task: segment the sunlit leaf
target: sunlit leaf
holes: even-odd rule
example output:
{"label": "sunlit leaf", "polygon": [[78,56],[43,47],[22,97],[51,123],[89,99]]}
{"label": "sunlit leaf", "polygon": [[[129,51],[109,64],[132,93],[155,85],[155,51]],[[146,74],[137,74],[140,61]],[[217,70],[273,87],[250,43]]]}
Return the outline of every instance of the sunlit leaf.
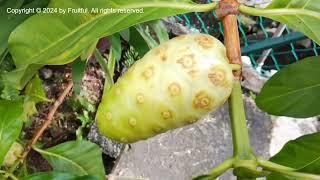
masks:
{"label": "sunlit leaf", "polygon": [[37,151],[48,161],[55,171],[60,172],[64,172],[79,176],[89,175],[96,176],[100,179],[102,179],[105,177],[105,173],[103,164],[102,159],[102,153],[98,146],[90,142],[86,141],[68,141],[70,142],[63,143],[45,150],[37,149],[39,148],[33,148]]}
{"label": "sunlit leaf", "polygon": [[303,60],[298,63],[289,65],[289,66],[281,70],[270,79],[264,86],[260,94],[256,97],[256,102],[259,108],[273,115],[294,117],[298,118],[302,118],[315,116],[320,115],[320,80],[319,76],[320,62],[320,57],[311,57]]}

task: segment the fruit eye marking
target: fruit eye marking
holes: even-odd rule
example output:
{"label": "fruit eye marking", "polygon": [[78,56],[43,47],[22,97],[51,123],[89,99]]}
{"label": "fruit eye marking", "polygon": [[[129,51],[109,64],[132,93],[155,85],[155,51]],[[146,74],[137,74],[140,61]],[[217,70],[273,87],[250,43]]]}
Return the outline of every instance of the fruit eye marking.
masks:
{"label": "fruit eye marking", "polygon": [[198,92],[195,96],[195,97],[193,101],[193,107],[196,109],[200,108],[201,109],[209,109],[211,106],[213,102],[212,98],[204,91],[202,91]]}
{"label": "fruit eye marking", "polygon": [[210,79],[211,83],[212,83],[217,86],[226,86],[226,71],[221,68],[217,67],[212,67],[209,72],[208,77]]}
{"label": "fruit eye marking", "polygon": [[168,119],[172,118],[172,113],[169,111],[165,111],[161,113],[161,114],[164,119]]}
{"label": "fruit eye marking", "polygon": [[138,93],[136,97],[137,104],[138,103],[140,104],[144,103],[145,99],[144,95],[142,93]]}
{"label": "fruit eye marking", "polygon": [[183,57],[177,60],[177,63],[180,64],[185,68],[192,68],[195,64],[194,54],[189,54],[191,55],[186,55]]}
{"label": "fruit eye marking", "polygon": [[161,48],[157,48],[155,52],[156,56],[159,56],[161,61],[163,61],[163,62],[167,60],[167,57],[166,52],[167,46],[165,46]]}
{"label": "fruit eye marking", "polygon": [[134,127],[135,125],[136,127],[137,122],[138,121],[134,118],[130,118],[128,122],[130,126]]}
{"label": "fruit eye marking", "polygon": [[106,115],[106,119],[110,121],[111,119],[112,121],[112,114],[109,112],[107,112]]}
{"label": "fruit eye marking", "polygon": [[148,79],[153,76],[154,72],[154,70],[153,66],[151,66],[147,68],[143,73],[143,77],[146,79]]}
{"label": "fruit eye marking", "polygon": [[195,40],[202,48],[207,49],[212,48],[214,43],[212,39],[206,36],[197,36],[196,38],[195,36]]}
{"label": "fruit eye marking", "polygon": [[171,83],[168,88],[169,92],[171,96],[176,96],[180,94],[181,90],[181,88],[179,84],[174,82],[175,83]]}

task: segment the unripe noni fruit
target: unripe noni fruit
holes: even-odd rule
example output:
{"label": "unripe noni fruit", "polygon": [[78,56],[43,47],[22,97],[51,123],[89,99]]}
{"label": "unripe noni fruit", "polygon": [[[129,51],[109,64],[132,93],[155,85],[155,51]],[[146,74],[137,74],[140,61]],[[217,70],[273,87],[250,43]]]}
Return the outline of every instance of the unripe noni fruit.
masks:
{"label": "unripe noni fruit", "polygon": [[220,41],[211,36],[202,34],[194,34],[192,35],[185,35],[174,38],[149,51],[144,57],[133,65],[103,97],[97,113],[97,123],[102,134],[112,139],[125,143],[129,143],[148,138],[163,132],[195,122],[201,117],[215,110],[223,104],[231,94],[233,78],[232,70],[228,62],[225,48]]}

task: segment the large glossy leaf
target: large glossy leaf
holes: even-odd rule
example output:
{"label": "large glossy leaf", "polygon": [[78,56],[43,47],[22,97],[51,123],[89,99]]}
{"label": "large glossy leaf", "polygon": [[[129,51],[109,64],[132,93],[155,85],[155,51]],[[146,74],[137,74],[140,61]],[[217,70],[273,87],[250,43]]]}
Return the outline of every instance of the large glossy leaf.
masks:
{"label": "large glossy leaf", "polygon": [[250,8],[243,6],[240,7],[240,11],[248,14],[267,17],[285,24],[292,28],[302,32],[310,38],[320,44],[320,0],[273,0],[271,4],[266,8],[262,10]]}
{"label": "large glossy leaf", "polygon": [[[285,145],[281,151],[270,159],[270,161],[286,166],[296,169],[301,172],[316,174],[320,174],[320,133],[316,133],[314,134],[306,135],[299,138],[295,140],[290,141]],[[281,175],[275,174],[271,174],[267,179],[285,179]]]}
{"label": "large glossy leaf", "polygon": [[105,174],[102,159],[102,153],[98,146],[94,144],[87,141],[68,141],[70,142],[63,143],[45,150],[43,150],[36,148],[34,149],[37,151],[48,161],[55,171],[60,172],[66,172],[71,174],[80,176],[89,175],[96,176],[100,179],[105,178]]}
{"label": "large glossy leaf", "polygon": [[55,172],[48,172],[44,173],[39,173],[33,174],[29,176],[22,178],[22,180],[99,180],[99,179],[93,176],[79,176],[67,173]]}
{"label": "large glossy leaf", "polygon": [[22,122],[23,105],[22,101],[8,101],[0,100],[0,167],[3,163],[3,161],[5,156],[14,142],[15,142],[20,133],[22,127],[23,121]]}
{"label": "large glossy leaf", "polygon": [[[22,88],[25,84],[32,76],[34,71],[29,70],[30,66],[43,65],[58,65],[68,63],[76,59],[87,46],[91,44],[99,38],[107,36],[136,24],[168,16],[195,11],[205,11],[213,9],[215,7],[213,4],[205,5],[196,5],[190,0],[98,0],[70,0],[66,1],[62,0],[50,0],[49,7],[65,9],[72,8],[88,8],[89,13],[43,14],[38,14],[29,18],[22,24],[17,27],[11,34],[9,40],[9,49],[14,59],[17,69],[14,73],[10,73],[6,76],[15,75],[15,78],[11,78],[12,82],[16,84],[17,88]],[[91,11],[93,7],[99,10],[108,8],[121,9],[141,9],[144,13],[102,13]]]}
{"label": "large glossy leaf", "polygon": [[294,117],[301,118],[310,117],[320,115],[320,80],[319,76],[320,62],[320,57],[311,57],[303,60],[298,63],[290,65],[287,67],[281,70],[270,79],[264,86],[260,94],[257,96],[256,101],[258,107],[267,112],[274,115]]}
{"label": "large glossy leaf", "polygon": [[0,24],[2,25],[0,29],[0,55],[4,52],[7,47],[8,43],[8,39],[10,34],[14,29],[17,26],[21,23],[27,18],[34,14],[32,13],[29,14],[25,13],[19,14],[7,13],[7,8],[17,8],[15,9],[29,8],[44,7],[48,4],[49,0],[35,0],[23,6],[22,7],[24,0],[6,0],[0,3]]}

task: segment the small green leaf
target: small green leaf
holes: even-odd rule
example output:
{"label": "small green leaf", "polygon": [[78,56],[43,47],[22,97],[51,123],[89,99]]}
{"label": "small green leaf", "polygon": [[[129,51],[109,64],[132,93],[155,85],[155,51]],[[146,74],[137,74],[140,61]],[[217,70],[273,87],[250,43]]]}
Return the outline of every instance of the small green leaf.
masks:
{"label": "small green leaf", "polygon": [[119,62],[121,58],[121,54],[122,50],[121,47],[121,43],[120,34],[118,33],[115,34],[109,37],[109,42],[110,40],[111,46],[110,51],[108,59],[108,71],[110,74],[111,79],[113,79],[115,68],[116,63],[118,63]]}
{"label": "small green leaf", "polygon": [[46,97],[46,93],[45,91],[41,80],[37,74],[28,84],[25,91],[24,106],[24,119],[28,119],[26,118],[29,117],[37,113],[36,104],[42,102],[52,102]]}
{"label": "small green leaf", "polygon": [[70,142],[63,143],[45,150],[37,149],[39,148],[33,148],[37,151],[48,161],[55,171],[60,172],[67,172],[71,174],[80,176],[87,175],[97,176],[100,180],[105,178],[105,173],[103,164],[102,159],[102,155],[101,151],[98,146],[90,142],[86,141],[68,141]]}
{"label": "small green leaf", "polygon": [[22,180],[100,180],[94,176],[79,176],[71,174],[58,172],[41,172],[43,173],[39,173],[33,174],[29,176],[22,178]]}
{"label": "small green leaf", "polygon": [[130,28],[128,28],[119,32],[121,36],[125,41],[129,42],[130,40]]}
{"label": "small green leaf", "polygon": [[43,86],[42,81],[37,74],[27,86],[25,91],[25,95],[29,97],[36,103],[41,102],[46,102],[44,101],[51,102],[46,96],[46,93]]}
{"label": "small green leaf", "polygon": [[86,63],[86,61],[78,60],[72,64],[72,78],[74,86],[73,89],[75,93],[75,94],[79,95],[81,90],[81,85],[82,79],[85,73]]}
{"label": "small green leaf", "polygon": [[147,25],[148,24],[139,24],[135,26],[136,30],[140,33],[141,36],[147,44],[149,48],[150,49],[154,48],[160,44],[152,37],[150,30]]}
{"label": "small green leaf", "polygon": [[319,24],[320,18],[320,0],[273,0],[271,4],[267,8],[263,9],[259,9],[251,8],[244,6],[240,6],[240,11],[251,15],[262,16],[275,20],[287,25],[292,28],[302,32],[310,38],[312,39],[320,45],[320,22]]}
{"label": "small green leaf", "polygon": [[3,161],[5,156],[14,142],[15,142],[19,135],[22,128],[23,123],[22,118],[23,109],[23,105],[22,101],[8,101],[0,100],[0,146],[1,144],[0,153],[0,167],[3,163]]}
{"label": "small green leaf", "polygon": [[320,64],[320,57],[311,57],[303,60],[298,63],[290,65],[287,67],[281,70],[270,79],[264,86],[260,94],[256,97],[256,102],[259,108],[271,114],[281,116],[286,116],[299,118],[303,118],[315,116],[320,115],[320,78],[318,78],[319,74]]}
{"label": "small green leaf", "polygon": [[148,46],[148,45],[145,40],[144,40],[140,34],[136,29],[137,28],[132,27],[131,29],[130,27],[130,39],[129,43],[133,48],[134,46],[134,49],[138,51],[140,57],[142,57],[151,49]]}
{"label": "small green leaf", "polygon": [[[316,174],[320,174],[320,133],[315,133],[313,134],[309,134],[288,142],[282,149],[281,151],[270,159],[270,161],[286,166],[296,169],[300,172]],[[281,175],[273,173],[267,179],[285,179]]]}
{"label": "small green leaf", "polygon": [[11,86],[11,84],[5,82],[4,81],[2,90],[1,95],[0,97],[5,100],[17,100],[21,99],[20,95],[20,91],[15,88]]}
{"label": "small green leaf", "polygon": [[149,22],[149,23],[153,30],[156,34],[160,44],[165,42],[169,40],[169,36],[167,30],[165,26],[161,20],[157,20],[153,21]]}

